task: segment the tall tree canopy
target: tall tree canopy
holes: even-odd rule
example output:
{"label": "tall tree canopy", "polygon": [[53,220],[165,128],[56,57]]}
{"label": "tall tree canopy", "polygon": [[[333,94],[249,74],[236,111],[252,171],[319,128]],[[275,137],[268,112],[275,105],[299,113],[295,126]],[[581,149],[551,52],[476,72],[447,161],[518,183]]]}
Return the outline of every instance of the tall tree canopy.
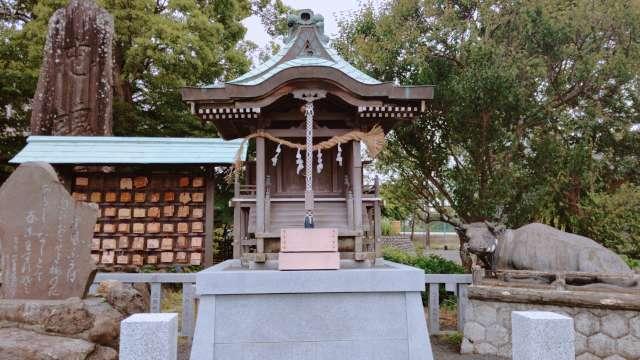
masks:
{"label": "tall tree canopy", "polygon": [[[540,221],[572,231],[593,235],[581,221],[593,195],[614,193],[623,183],[640,184],[639,92],[640,56],[640,3],[636,1],[505,0],[393,0],[377,9],[368,4],[341,21],[341,33],[336,42],[339,51],[356,65],[378,78],[408,84],[432,84],[436,86],[435,99],[428,104],[427,112],[414,124],[398,128],[392,133],[379,165],[403,191],[391,192],[403,197],[403,201],[434,206],[446,220],[461,219],[466,222],[498,219],[513,227],[532,221]],[[640,255],[640,235],[635,235],[636,254]]]}
{"label": "tall tree canopy", "polygon": [[[240,21],[253,14],[260,16],[270,32],[277,33],[282,26],[283,13],[289,10],[278,0],[221,0],[211,1],[189,0],[96,0],[115,17],[114,63],[116,72],[114,95],[114,131],[115,135],[170,136],[215,136],[215,129],[204,126],[198,119],[190,114],[182,102],[178,89],[186,85],[201,85],[230,79],[248,70],[250,65],[249,52],[254,51],[256,45],[243,41],[246,30]],[[0,0],[0,135],[0,182],[10,169],[6,162],[23,146],[28,124],[29,104],[35,90],[49,18],[59,8],[66,6],[69,0]]]}

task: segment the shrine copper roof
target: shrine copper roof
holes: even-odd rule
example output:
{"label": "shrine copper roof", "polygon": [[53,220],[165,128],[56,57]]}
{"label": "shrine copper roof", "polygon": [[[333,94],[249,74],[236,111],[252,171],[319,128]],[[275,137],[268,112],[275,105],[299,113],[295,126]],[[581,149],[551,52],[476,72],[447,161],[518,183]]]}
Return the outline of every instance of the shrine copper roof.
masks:
{"label": "shrine copper roof", "polygon": [[274,75],[286,69],[297,67],[304,67],[308,66],[317,67],[328,67],[333,68],[358,81],[365,84],[380,84],[381,82],[373,78],[354,67],[337,54],[338,53],[326,43],[320,42],[327,57],[309,56],[299,56],[290,60],[285,59],[287,55],[292,49],[295,41],[290,41],[275,55],[271,59],[249,72],[236,79],[229,82],[230,84],[243,85],[256,85],[270,78]]}
{"label": "shrine copper roof", "polygon": [[307,9],[288,16],[289,35],[280,51],[267,61],[236,79],[223,83],[218,83],[202,87],[189,87],[181,89],[183,100],[190,103],[224,102],[230,101],[263,98],[288,83],[302,80],[325,81],[347,90],[358,97],[374,97],[401,100],[419,101],[433,98],[433,86],[401,86],[388,82],[382,82],[375,79],[354,67],[346,61],[330,46],[328,37],[324,33],[324,17]]}

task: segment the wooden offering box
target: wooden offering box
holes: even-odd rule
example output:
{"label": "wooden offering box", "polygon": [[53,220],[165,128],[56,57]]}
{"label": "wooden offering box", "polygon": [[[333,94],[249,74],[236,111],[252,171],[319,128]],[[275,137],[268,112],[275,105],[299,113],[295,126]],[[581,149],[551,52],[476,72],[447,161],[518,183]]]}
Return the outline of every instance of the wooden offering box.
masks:
{"label": "wooden offering box", "polygon": [[278,262],[279,266],[279,270],[336,270],[340,268],[340,255],[338,251],[338,229],[312,229],[288,228],[281,230],[281,249]]}

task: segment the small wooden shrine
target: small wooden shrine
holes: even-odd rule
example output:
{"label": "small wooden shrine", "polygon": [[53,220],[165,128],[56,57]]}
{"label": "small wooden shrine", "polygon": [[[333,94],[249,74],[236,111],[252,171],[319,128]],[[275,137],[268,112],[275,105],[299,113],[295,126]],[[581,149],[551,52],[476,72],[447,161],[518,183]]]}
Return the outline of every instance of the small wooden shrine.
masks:
{"label": "small wooden shrine", "polygon": [[255,264],[277,258],[280,248],[281,229],[301,227],[338,228],[340,257],[357,261],[376,260],[376,240],[380,235],[380,200],[376,187],[364,186],[363,179],[361,141],[366,144],[370,154],[375,156],[384,143],[384,134],[399,122],[410,121],[425,111],[425,102],[433,97],[433,86],[399,86],[390,82],[381,82],[356,69],[344,60],[330,46],[324,32],[323,17],[307,9],[289,17],[289,34],[282,49],[268,61],[234,80],[205,87],[183,88],[183,99],[202,120],[214,123],[223,138],[255,140],[255,162],[247,163],[243,175],[235,177],[235,195],[231,203],[234,208],[234,256]]}
{"label": "small wooden shrine", "polygon": [[233,163],[241,145],[241,141],[227,141],[217,138],[157,138],[78,136],[30,136],[25,148],[9,162],[16,163],[35,161],[45,162],[54,166],[66,188],[76,200],[94,203],[99,206],[99,215],[94,231],[91,253],[99,269],[124,271],[135,270],[147,265],[156,268],[197,265],[210,266],[214,264],[214,227],[215,167],[228,166]]}

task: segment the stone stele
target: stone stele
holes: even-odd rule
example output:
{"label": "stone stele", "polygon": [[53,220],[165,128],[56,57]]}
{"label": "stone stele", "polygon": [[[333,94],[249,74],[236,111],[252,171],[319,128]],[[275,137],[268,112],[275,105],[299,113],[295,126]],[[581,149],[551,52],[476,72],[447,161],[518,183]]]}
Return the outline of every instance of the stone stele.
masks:
{"label": "stone stele", "polygon": [[0,254],[2,254],[2,279],[1,296],[7,299],[65,299],[71,297],[83,297],[94,273],[95,265],[90,255],[93,230],[99,212],[95,205],[75,201],[61,183],[54,169],[48,163],[30,162],[21,165],[0,188]]}
{"label": "stone stele", "polygon": [[57,10],[50,19],[48,33],[44,50],[44,58],[33,103],[31,122],[32,135],[112,135],[112,100],[113,68],[112,51],[114,32],[113,19],[109,13],[100,7],[92,0],[71,0],[67,7]]}

